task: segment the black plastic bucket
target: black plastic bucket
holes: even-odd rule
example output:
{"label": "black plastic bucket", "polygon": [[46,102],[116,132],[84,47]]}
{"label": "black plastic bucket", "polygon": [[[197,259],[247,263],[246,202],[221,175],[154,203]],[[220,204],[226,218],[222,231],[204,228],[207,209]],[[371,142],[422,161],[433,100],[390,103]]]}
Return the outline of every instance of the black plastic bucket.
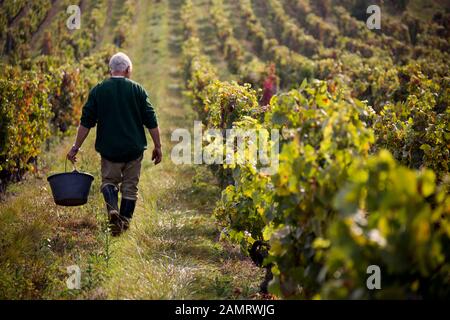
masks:
{"label": "black plastic bucket", "polygon": [[91,185],[94,179],[92,175],[85,173],[79,172],[75,169],[73,172],[67,173],[68,172],[51,175],[47,179],[51,188],[55,203],[62,206],[80,206],[87,203]]}

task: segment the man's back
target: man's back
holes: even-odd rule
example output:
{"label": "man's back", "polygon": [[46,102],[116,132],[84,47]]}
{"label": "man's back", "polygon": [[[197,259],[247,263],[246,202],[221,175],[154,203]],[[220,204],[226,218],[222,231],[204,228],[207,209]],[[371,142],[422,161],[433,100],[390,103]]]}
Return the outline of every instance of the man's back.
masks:
{"label": "man's back", "polygon": [[[144,126],[148,128],[154,144],[152,159],[157,166],[162,160],[162,154],[160,136],[156,115],[145,90],[137,83],[129,80],[132,70],[132,62],[126,54],[119,52],[112,56],[109,63],[110,70],[112,77],[104,81],[91,90],[87,102],[83,108],[80,125],[78,128],[75,142],[66,157],[73,162],[77,161],[76,156],[89,133],[91,128],[97,125],[96,149],[101,155],[101,191],[104,197],[108,214],[110,231],[113,236],[117,236],[128,229],[135,209],[138,196],[138,185],[141,172],[141,165],[143,158],[143,153],[147,146]],[[119,189],[122,196],[119,209]]]}
{"label": "man's back", "polygon": [[138,158],[147,147],[147,143],[145,135],[144,126],[150,129],[157,128],[157,121],[155,112],[149,100],[147,93],[139,84],[124,77],[113,77],[106,80],[94,87],[90,93],[88,101],[83,109],[83,114],[81,120],[81,124],[87,128],[91,128],[97,124],[96,150],[105,158],[111,161],[118,162],[127,162]]}

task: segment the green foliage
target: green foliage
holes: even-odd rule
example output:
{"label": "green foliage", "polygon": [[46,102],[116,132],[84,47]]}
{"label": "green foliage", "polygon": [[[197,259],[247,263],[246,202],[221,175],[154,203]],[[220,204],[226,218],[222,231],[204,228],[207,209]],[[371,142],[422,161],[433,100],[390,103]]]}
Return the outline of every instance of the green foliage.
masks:
{"label": "green foliage", "polygon": [[189,95],[193,102],[196,110],[203,120],[206,116],[208,111],[208,107],[205,103],[205,90],[217,77],[217,71],[206,56],[202,55],[199,46],[199,39],[195,37],[192,37],[184,43],[183,48],[184,74],[187,89],[189,89],[188,95]]}
{"label": "green foliage", "polygon": [[235,82],[230,83],[226,82],[214,81],[205,89],[207,102],[205,110],[207,113],[206,121],[208,125],[216,128],[227,129],[232,127],[233,123],[239,120],[245,116],[255,115],[258,110],[258,104],[255,91],[251,89],[249,85],[240,86]]}
{"label": "green foliage", "polygon": [[325,84],[318,83],[272,100],[272,110],[268,115],[269,121],[280,127],[297,128],[292,134],[292,140],[284,145],[280,157],[280,166],[277,174],[272,177],[274,188],[274,205],[265,212],[275,228],[271,241],[271,260],[276,262],[277,267],[275,272],[278,290],[285,296],[300,296],[311,298],[319,287],[315,280],[320,270],[320,264],[316,263],[317,256],[313,244],[317,237],[324,236],[335,215],[330,201],[349,177],[349,168],[355,159],[367,157],[370,146],[373,141],[373,133],[362,120],[370,115],[371,110],[364,104],[347,97],[327,92]]}
{"label": "green foliage", "polygon": [[193,4],[192,0],[186,0],[183,5],[180,13],[182,24],[183,22],[184,38],[186,40],[190,39],[189,38],[197,35],[197,27],[194,19],[193,18]]}
{"label": "green foliage", "polygon": [[[6,1],[5,10],[6,18],[2,27],[6,29],[1,33],[6,35],[3,51],[6,55],[10,55],[11,62],[18,62],[22,59],[30,57],[30,41],[32,36],[37,30],[45,18],[52,4],[50,0],[36,0],[25,5],[21,0],[16,3],[13,3],[17,1]],[[13,26],[13,20],[19,13],[18,8],[21,8],[23,12],[23,17]]]}
{"label": "green foliage", "polygon": [[412,168],[426,167],[434,170],[440,179],[448,174],[449,168],[450,154],[448,146],[450,145],[450,130],[449,126],[450,112],[448,106],[450,102],[450,94],[447,81],[443,82],[442,87],[436,82],[427,78],[417,66],[408,66],[401,69],[402,74],[408,74],[408,78],[401,86],[402,94],[406,97],[405,101],[394,104],[387,104],[380,112],[374,124],[377,140],[377,147],[390,150],[400,162]]}
{"label": "green foliage", "polygon": [[[450,236],[450,198],[448,194],[448,185],[437,186],[435,174],[430,170],[413,171],[397,164],[389,152],[383,151],[366,162],[360,162],[352,169],[349,181],[340,191],[335,200],[335,206],[339,213],[339,219],[335,219],[330,229],[328,241],[332,244],[326,254],[325,270],[329,276],[321,290],[321,298],[335,298],[418,299],[446,299],[450,293],[450,287],[447,280],[450,276],[449,252]],[[381,268],[381,280],[382,290],[370,291],[366,289],[367,267],[374,264]]]}
{"label": "green foliage", "polygon": [[276,29],[275,31],[281,35],[281,39],[283,43],[294,51],[303,54],[308,57],[310,57],[315,54],[320,50],[321,46],[320,42],[310,35],[305,34],[304,30],[298,27],[294,20],[288,16],[284,10],[283,5],[277,0],[268,0],[268,4],[274,15],[274,21],[276,25]]}
{"label": "green foliage", "polygon": [[218,38],[220,42],[221,49],[224,54],[225,58],[228,62],[230,67],[230,71],[237,72],[242,64],[244,59],[240,44],[234,37],[233,33],[233,29],[228,19],[224,13],[224,7],[223,0],[212,0],[211,7],[211,12],[212,20],[214,24]]}
{"label": "green foliage", "polygon": [[[20,1],[4,1],[0,13],[0,22],[5,31],[1,34],[0,43],[8,65],[3,66],[0,75],[2,99],[0,117],[2,126],[0,130],[0,189],[3,189],[9,180],[19,180],[26,171],[36,169],[36,158],[44,141],[52,134],[57,135],[61,132],[66,132],[70,126],[77,124],[88,90],[107,73],[107,61],[112,51],[111,47],[92,55],[91,51],[97,43],[99,33],[106,21],[106,1],[98,1],[89,7],[88,14],[83,20],[84,28],[70,32],[66,26],[67,14],[63,9],[53,17],[50,26],[54,32],[50,33],[46,30],[43,37],[42,52],[46,55],[37,57],[32,57],[32,49],[40,49],[34,43],[38,30],[48,15],[52,5],[68,6],[71,2],[66,0],[54,5],[50,0],[40,0],[27,3]],[[133,0],[126,3],[127,16],[132,15]]]}
{"label": "green foliage", "polygon": [[115,35],[113,40],[115,45],[118,47],[125,47],[130,39],[128,38],[131,34],[132,25],[133,19],[136,13],[136,0],[126,0],[123,5],[123,11],[117,24],[114,31]]}
{"label": "green foliage", "polygon": [[[272,292],[285,297],[310,298],[417,298],[446,297],[449,287],[441,285],[449,275],[448,254],[446,248],[450,242],[448,189],[443,185],[437,186],[435,174],[430,170],[415,172],[399,166],[387,150],[368,159],[367,155],[374,140],[372,131],[366,127],[365,121],[369,121],[375,114],[364,104],[342,94],[327,92],[325,84],[319,82],[272,98],[270,111],[266,115],[265,124],[285,130],[283,145],[278,173],[271,177],[259,174],[250,166],[239,166],[234,169],[234,185],[226,187],[214,212],[223,230],[223,235],[235,242],[246,252],[255,240],[270,240],[271,248],[267,263],[272,263],[275,279],[271,285]],[[367,267],[373,263],[382,268],[383,289],[377,293],[366,291]],[[259,127],[253,123],[245,121],[248,126]],[[415,268],[410,273],[412,260]]]}
{"label": "green foliage", "polygon": [[33,168],[32,163],[33,159],[39,154],[41,145],[50,133],[48,123],[52,115],[48,101],[49,90],[46,84],[48,77],[34,72],[26,72],[22,73],[16,69],[8,67],[5,71],[7,76],[0,78],[0,171],[2,174],[0,185],[10,178],[17,179],[24,172]]}
{"label": "green foliage", "polygon": [[63,64],[59,61],[50,57],[43,57],[34,60],[35,63],[30,71],[24,71],[17,67],[6,66],[0,77],[0,151],[0,189],[4,188],[6,183],[11,180],[19,180],[25,172],[36,169],[36,158],[40,153],[43,144],[51,133],[66,132],[68,128],[78,122],[83,104],[91,87],[108,72],[106,60],[111,55],[111,50],[106,50],[83,60],[78,64]]}
{"label": "green foliage", "polygon": [[260,52],[266,59],[275,63],[277,69],[281,87],[286,88],[294,87],[305,79],[310,79],[314,77],[316,70],[315,64],[308,58],[290,50],[289,48],[281,44],[277,39],[273,38],[267,39],[265,30],[254,13],[252,8],[251,1],[247,0],[243,0],[239,2],[242,17],[245,21],[248,32],[248,40],[251,40],[255,51]]}
{"label": "green foliage", "polygon": [[260,175],[256,176],[255,172],[244,168],[240,168],[239,175],[236,175],[235,185],[230,185],[223,191],[221,199],[217,204],[215,209],[214,214],[223,230],[222,234],[232,241],[236,243],[240,244],[243,252],[247,252],[255,240],[264,239],[263,232],[266,226],[267,222],[264,215],[265,206],[271,203],[271,193],[266,191],[271,180],[266,176]]}
{"label": "green foliage", "polygon": [[[271,246],[265,265],[271,264],[274,277],[270,291],[279,296],[291,298],[413,298],[446,297],[449,286],[439,286],[448,276],[448,255],[444,249],[448,246],[448,196],[443,184],[448,173],[448,71],[442,67],[447,54],[434,48],[444,48],[443,42],[430,35],[431,42],[417,36],[420,49],[410,47],[404,30],[391,20],[387,21],[391,35],[371,32],[347,12],[348,2],[330,12],[324,11],[322,2],[310,6],[308,0],[292,0],[283,5],[274,0],[263,5],[270,13],[278,39],[268,39],[264,28],[255,14],[250,1],[241,0],[239,7],[247,28],[247,38],[264,59],[275,62],[282,88],[297,88],[274,96],[267,110],[256,109],[253,91],[249,87],[215,81],[213,72],[187,73],[188,88],[201,117],[207,127],[226,128],[280,129],[282,133],[279,170],[273,177],[258,173],[257,166],[246,164],[224,165],[220,173],[232,171],[231,182],[226,184],[214,211],[223,236],[240,245],[245,253],[256,240],[268,241]],[[377,294],[365,290],[366,269],[371,264],[381,265],[387,290]],[[233,31],[222,14],[222,1],[213,1],[213,17],[216,21],[216,32],[226,46],[226,39],[233,39]],[[197,60],[197,70],[211,70],[208,60],[202,54],[197,42],[195,48],[184,52],[189,62]],[[349,221],[354,218],[368,221],[362,228],[362,236],[352,237],[353,228]],[[371,157],[381,149],[389,149],[396,159],[410,167],[422,170],[417,172],[398,165],[387,150]],[[300,27],[286,13],[286,9],[293,9]],[[414,268],[410,275],[405,268],[413,260]],[[417,59],[406,63],[414,49]],[[316,76],[327,81],[303,81]],[[384,180],[371,180],[371,173]],[[373,248],[384,241],[388,244],[384,247]]]}

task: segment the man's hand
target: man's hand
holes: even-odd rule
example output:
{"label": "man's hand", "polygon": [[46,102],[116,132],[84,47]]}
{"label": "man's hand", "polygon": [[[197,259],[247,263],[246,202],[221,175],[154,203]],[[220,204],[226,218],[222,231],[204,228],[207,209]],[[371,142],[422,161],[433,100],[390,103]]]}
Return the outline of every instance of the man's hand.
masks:
{"label": "man's hand", "polygon": [[79,150],[79,148],[77,148],[74,146],[72,146],[72,148],[70,150],[67,154],[67,159],[69,160],[73,163],[75,163],[77,160],[76,156]]}
{"label": "man's hand", "polygon": [[150,129],[149,128],[149,132],[151,136],[155,147],[152,154],[152,161],[154,161],[155,165],[159,164],[162,160],[162,156],[161,145],[159,129],[158,127]]}
{"label": "man's hand", "polygon": [[88,135],[90,130],[90,129],[83,126],[83,125],[79,125],[77,132],[77,135],[75,143],[67,154],[67,159],[71,161],[74,164],[77,160],[76,156],[84,141]]}
{"label": "man's hand", "polygon": [[162,160],[162,152],[161,147],[155,147],[152,154],[152,161],[154,161],[155,165],[159,164]]}

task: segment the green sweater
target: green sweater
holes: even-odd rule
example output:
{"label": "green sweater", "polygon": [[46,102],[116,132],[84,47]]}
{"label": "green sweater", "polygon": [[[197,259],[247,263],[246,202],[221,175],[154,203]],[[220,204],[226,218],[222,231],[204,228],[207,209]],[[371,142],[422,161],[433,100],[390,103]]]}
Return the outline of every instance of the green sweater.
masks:
{"label": "green sweater", "polygon": [[158,125],[155,111],[144,88],[137,83],[125,78],[110,78],[95,86],[90,92],[87,103],[83,107],[80,124],[87,128],[93,128],[97,123],[97,133],[95,145],[95,149],[106,159],[114,162],[127,162],[139,158],[147,147],[147,143],[144,126],[150,129],[156,128]]}

